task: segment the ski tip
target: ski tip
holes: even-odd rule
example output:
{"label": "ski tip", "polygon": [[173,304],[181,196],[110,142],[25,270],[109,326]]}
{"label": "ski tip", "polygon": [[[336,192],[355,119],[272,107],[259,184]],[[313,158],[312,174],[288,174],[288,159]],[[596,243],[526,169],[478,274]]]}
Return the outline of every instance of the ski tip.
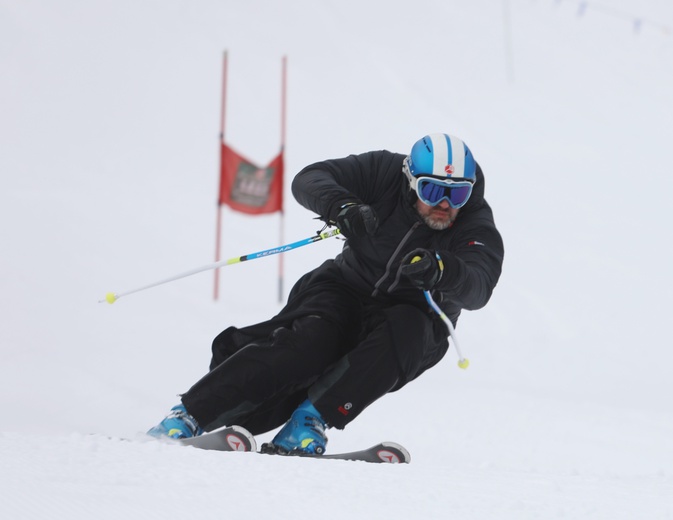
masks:
{"label": "ski tip", "polygon": [[180,444],[206,450],[246,452],[257,452],[257,446],[255,438],[249,431],[242,427],[236,426],[225,426],[220,428],[195,437],[192,437],[179,440]]}
{"label": "ski tip", "polygon": [[381,459],[382,462],[395,464],[402,463],[407,464],[411,462],[411,456],[409,451],[400,444],[393,442],[382,442],[377,452],[377,456]]}
{"label": "ski tip", "polygon": [[247,429],[239,426],[228,426],[229,433],[227,435],[227,443],[231,446],[233,451],[257,452],[257,446],[255,438]]}

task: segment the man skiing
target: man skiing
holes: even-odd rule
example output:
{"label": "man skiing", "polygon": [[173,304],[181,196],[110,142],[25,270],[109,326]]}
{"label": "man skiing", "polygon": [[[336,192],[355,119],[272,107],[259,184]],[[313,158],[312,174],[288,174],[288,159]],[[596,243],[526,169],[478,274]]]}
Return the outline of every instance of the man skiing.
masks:
{"label": "man skiing", "polygon": [[387,393],[398,390],[441,360],[449,347],[446,324],[430,307],[422,292],[427,290],[455,326],[462,309],[475,310],[487,304],[500,276],[504,252],[502,240],[484,196],[484,175],[468,147],[458,137],[432,133],[415,142],[409,155],[378,151],[315,163],[298,172],[291,187],[297,202],[320,216],[327,224],[336,225],[347,239],[341,253],[300,278],[291,291],[286,306],[272,319],[243,328],[229,327],[213,340],[210,371],[181,397],[181,401],[162,422],[147,433],[155,436],[192,437],[225,425],[239,425],[258,435],[284,425],[271,442],[271,449],[280,453],[324,454],[327,442],[325,431],[330,427],[342,429],[369,405]]}

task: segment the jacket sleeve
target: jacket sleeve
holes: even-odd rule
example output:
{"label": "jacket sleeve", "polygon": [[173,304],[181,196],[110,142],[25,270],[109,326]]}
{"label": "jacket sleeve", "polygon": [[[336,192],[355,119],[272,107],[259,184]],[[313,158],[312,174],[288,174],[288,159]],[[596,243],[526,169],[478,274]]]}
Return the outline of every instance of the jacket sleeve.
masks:
{"label": "jacket sleeve", "polygon": [[[444,273],[439,283],[436,287],[434,297],[439,300],[441,306],[443,302],[447,305],[456,304],[467,310],[475,310],[484,307],[488,302],[501,274],[504,255],[504,248],[502,239],[493,222],[492,218],[475,217],[474,221],[456,236],[452,240],[453,245],[449,248],[438,251],[444,263]],[[490,216],[490,208],[486,205],[484,212]]]}
{"label": "jacket sleeve", "polygon": [[381,192],[381,188],[385,189],[386,181],[385,176],[390,167],[394,162],[397,154],[384,151],[377,151],[330,160],[315,163],[304,168],[296,175],[292,183],[292,193],[299,204],[317,214],[325,221],[334,221],[340,207],[349,202],[372,204],[376,199],[376,194]]}

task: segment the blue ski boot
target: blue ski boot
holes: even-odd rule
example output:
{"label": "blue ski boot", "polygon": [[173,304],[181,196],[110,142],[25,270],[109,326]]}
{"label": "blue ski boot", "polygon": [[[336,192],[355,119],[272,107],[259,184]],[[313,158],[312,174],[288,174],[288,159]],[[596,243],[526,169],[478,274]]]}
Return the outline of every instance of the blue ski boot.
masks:
{"label": "blue ski boot", "polygon": [[173,407],[168,415],[156,426],[150,429],[147,434],[154,437],[167,437],[177,439],[181,439],[200,435],[204,432],[199,426],[195,418],[188,413],[183,404],[180,404]]}
{"label": "blue ski boot", "polygon": [[327,440],[325,432],[327,425],[319,413],[309,400],[305,400],[292,415],[290,419],[283,427],[274,438],[271,443],[277,452],[282,453],[309,454],[322,455],[325,451]]}

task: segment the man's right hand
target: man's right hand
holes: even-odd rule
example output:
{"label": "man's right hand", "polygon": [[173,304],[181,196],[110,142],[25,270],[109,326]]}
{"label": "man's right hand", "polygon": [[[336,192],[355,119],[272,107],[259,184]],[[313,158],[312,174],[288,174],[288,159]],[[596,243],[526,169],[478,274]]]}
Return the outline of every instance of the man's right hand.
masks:
{"label": "man's right hand", "polygon": [[350,203],[344,205],[340,210],[336,218],[336,224],[344,236],[348,238],[359,237],[363,237],[374,234],[378,227],[378,219],[373,209],[367,204]]}

